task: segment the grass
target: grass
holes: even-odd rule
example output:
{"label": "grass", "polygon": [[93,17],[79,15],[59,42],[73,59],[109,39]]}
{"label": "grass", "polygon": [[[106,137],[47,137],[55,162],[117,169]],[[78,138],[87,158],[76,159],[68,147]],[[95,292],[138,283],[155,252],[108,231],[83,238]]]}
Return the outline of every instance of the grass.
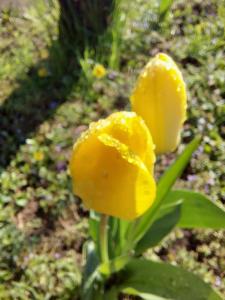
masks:
{"label": "grass", "polygon": [[[223,101],[225,96],[224,57],[224,25],[225,11],[224,0],[198,1],[174,1],[170,11],[160,22],[157,1],[148,1],[140,0],[132,1],[122,0],[120,4],[120,13],[113,26],[105,36],[101,36],[99,50],[86,48],[84,57],[75,51],[69,65],[59,45],[58,36],[59,9],[55,2],[39,0],[21,12],[14,9],[6,9],[1,12],[0,21],[0,107],[1,122],[0,141],[1,146],[0,169],[0,299],[70,299],[76,292],[81,279],[78,271],[82,266],[82,246],[87,236],[87,219],[88,213],[79,201],[73,196],[67,167],[72,145],[74,141],[90,122],[119,109],[129,109],[129,95],[139,72],[151,56],[160,51],[170,54],[178,63],[184,73],[189,93],[188,119],[184,126],[183,139],[178,151],[199,131],[204,135],[204,141],[179,181],[177,186],[198,190],[207,194],[221,205],[225,205],[224,166],[224,116],[225,108]],[[200,275],[225,293],[224,270],[224,231],[185,231],[176,230],[159,248],[149,251],[146,255],[184,266]],[[107,69],[107,76],[101,79],[93,78],[91,73],[94,63],[103,63]],[[156,172],[157,177],[174,158],[174,154],[159,157]],[[109,48],[113,40],[112,52],[102,51]]]}

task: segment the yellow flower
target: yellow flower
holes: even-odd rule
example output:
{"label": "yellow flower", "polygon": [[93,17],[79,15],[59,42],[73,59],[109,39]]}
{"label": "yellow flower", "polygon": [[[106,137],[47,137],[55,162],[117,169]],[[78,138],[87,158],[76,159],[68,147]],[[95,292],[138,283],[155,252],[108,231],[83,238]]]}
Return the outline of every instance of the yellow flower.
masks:
{"label": "yellow flower", "polygon": [[70,164],[70,171],[73,181],[74,193],[82,199],[86,207],[108,215],[130,220],[135,218],[144,213],[152,204],[154,200],[156,187],[153,175],[153,170],[155,159],[153,142],[148,129],[142,119],[133,112],[118,112],[111,115],[107,118],[91,124],[88,130],[82,134],[74,146]]}
{"label": "yellow flower", "polygon": [[93,69],[92,73],[94,77],[99,78],[101,78],[105,76],[106,74],[106,70],[104,66],[100,64],[96,64]]}
{"label": "yellow flower", "polygon": [[39,161],[43,160],[44,159],[44,155],[42,151],[36,151],[36,153],[35,151],[33,155],[34,159],[34,160]]}
{"label": "yellow flower", "polygon": [[47,59],[49,57],[49,53],[47,49],[41,49],[40,51],[40,55],[42,59]]}
{"label": "yellow flower", "polygon": [[152,135],[153,141],[156,147],[156,153],[161,154],[175,150],[180,140],[180,133],[183,123],[186,118],[186,102],[187,100],[185,84],[181,73],[174,61],[167,55],[160,53],[152,59],[149,62],[145,67],[139,77],[137,83],[131,96],[131,103],[133,111],[134,111],[144,119]]}
{"label": "yellow flower", "polygon": [[48,72],[46,68],[43,67],[39,69],[38,72],[38,76],[41,77],[47,77],[48,76]]}

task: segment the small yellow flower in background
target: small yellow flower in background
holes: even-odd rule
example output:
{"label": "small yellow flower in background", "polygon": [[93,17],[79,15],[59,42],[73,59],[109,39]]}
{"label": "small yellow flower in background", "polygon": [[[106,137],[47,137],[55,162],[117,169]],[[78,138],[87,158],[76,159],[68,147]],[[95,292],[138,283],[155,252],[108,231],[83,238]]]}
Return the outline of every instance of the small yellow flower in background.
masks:
{"label": "small yellow flower in background", "polygon": [[70,171],[73,183],[74,193],[82,199],[86,207],[94,210],[98,212],[124,219],[131,220],[143,214],[152,204],[155,198],[156,186],[153,175],[153,171],[155,160],[154,147],[150,133],[143,120],[133,112],[118,112],[111,115],[107,118],[91,124],[88,130],[83,133],[74,146],[70,163]]}
{"label": "small yellow flower in background", "polygon": [[41,49],[40,52],[40,57],[43,59],[47,59],[49,57],[49,53],[47,49]]}
{"label": "small yellow flower in background", "polygon": [[44,159],[44,155],[42,151],[37,151],[35,152],[34,152],[33,156],[34,160],[38,161],[42,161]]}
{"label": "small yellow flower in background", "polygon": [[38,71],[38,76],[42,78],[45,77],[49,76],[48,75],[48,70],[46,68],[42,67],[43,68],[39,68]]}
{"label": "small yellow flower in background", "polygon": [[96,64],[93,69],[92,73],[94,77],[99,78],[101,78],[105,76],[107,72],[104,66],[100,64]]}
{"label": "small yellow flower in background", "polygon": [[186,114],[187,100],[185,84],[181,73],[174,61],[167,55],[162,53],[161,53],[159,53],[152,59],[149,62],[145,67],[139,77],[136,85],[131,96],[131,100],[132,110],[134,111],[144,119],[151,133],[156,149],[157,155],[175,150],[180,140],[180,133],[183,123],[186,118]]}

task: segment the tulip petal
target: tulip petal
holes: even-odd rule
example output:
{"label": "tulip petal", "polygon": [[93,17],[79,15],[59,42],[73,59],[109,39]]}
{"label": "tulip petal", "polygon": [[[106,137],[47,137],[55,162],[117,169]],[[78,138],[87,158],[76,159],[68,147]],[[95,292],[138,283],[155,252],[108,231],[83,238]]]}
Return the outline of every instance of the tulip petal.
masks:
{"label": "tulip petal", "polygon": [[[74,184],[74,191],[84,202],[87,208],[91,208],[99,212],[125,219],[134,219],[146,211],[152,203],[155,197],[155,182],[151,173],[153,166],[149,169],[134,149],[130,148],[128,137],[123,135],[124,129],[123,122],[118,124],[118,112],[114,117],[94,123],[86,133],[81,138],[79,142],[75,145],[70,164],[70,169]],[[136,122],[137,115],[133,113],[131,119]],[[152,166],[154,163],[154,152],[151,156],[153,159]],[[111,119],[117,119],[115,124]],[[120,132],[117,127],[123,128]],[[123,144],[122,140],[127,142],[127,144]],[[123,117],[127,115],[120,113]],[[142,149],[137,149],[142,153]],[[110,133],[114,133],[113,137]],[[151,150],[153,149],[153,144]]]}
{"label": "tulip petal", "polygon": [[102,134],[98,136],[98,139],[106,146],[108,146],[116,149],[123,159],[127,161],[127,162],[136,166],[140,168],[142,168],[146,169],[145,165],[144,164],[138,156],[126,145],[122,143],[118,140],[107,134]]}

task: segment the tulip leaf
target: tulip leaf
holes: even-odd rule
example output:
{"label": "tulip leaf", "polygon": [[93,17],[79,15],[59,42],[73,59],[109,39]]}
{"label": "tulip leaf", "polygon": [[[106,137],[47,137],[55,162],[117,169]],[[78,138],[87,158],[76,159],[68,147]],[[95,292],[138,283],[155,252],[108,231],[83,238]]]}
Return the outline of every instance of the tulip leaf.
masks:
{"label": "tulip leaf", "polygon": [[99,214],[92,210],[90,211],[89,224],[89,233],[91,237],[95,242],[97,244],[98,244],[99,234],[99,230],[100,218]]}
{"label": "tulip leaf", "polygon": [[81,293],[83,298],[89,300],[93,299],[95,293],[96,293],[94,285],[95,280],[99,277],[99,270],[98,272],[99,261],[98,257],[96,253],[95,243],[93,241],[89,241],[84,244],[84,251],[86,258],[86,263],[84,271],[82,285],[82,289]]}
{"label": "tulip leaf", "polygon": [[157,187],[157,197],[156,202],[160,202],[166,195],[170,189],[183,172],[183,171],[189,162],[193,153],[198,147],[201,139],[197,137],[191,141],[186,147],[184,150],[178,157],[175,161],[165,172],[160,179],[160,180]]}
{"label": "tulip leaf", "polygon": [[148,293],[143,293],[133,288],[127,288],[123,290],[123,293],[134,296],[138,296],[142,299],[147,300],[173,300],[171,299],[166,298],[162,297],[164,298]]}
{"label": "tulip leaf", "polygon": [[175,203],[180,200],[182,200],[181,216],[179,221],[178,226],[185,228],[204,228],[221,229],[225,229],[225,210],[221,207],[220,207],[205,196],[199,193],[186,190],[175,190],[169,192],[163,201],[163,205],[161,207],[163,210],[163,207],[170,204]]}
{"label": "tulip leaf", "polygon": [[109,240],[109,251],[110,257],[114,257],[122,255],[121,254],[121,252],[126,242],[127,229],[128,229],[130,222],[131,221],[128,221],[113,217],[110,217],[109,220],[109,226],[110,230],[108,230]]}
{"label": "tulip leaf", "polygon": [[123,269],[125,265],[129,262],[131,258],[130,255],[121,255],[107,262],[101,264],[98,268],[99,272],[102,274],[106,275],[106,276],[116,272],[118,272],[122,269]]}
{"label": "tulip leaf", "polygon": [[175,161],[165,172],[160,179],[157,188],[157,193],[156,198],[152,206],[139,220],[135,229],[132,236],[133,244],[139,241],[152,224],[157,213],[161,205],[163,200],[179,176],[180,176],[190,160],[193,153],[198,147],[201,139],[197,137],[191,141],[180,155]]}
{"label": "tulip leaf", "polygon": [[165,236],[169,234],[179,221],[181,213],[181,202],[176,206],[173,209],[173,210],[157,219],[148,230],[136,246],[135,251],[138,254],[140,254],[149,248],[152,247],[156,246]]}
{"label": "tulip leaf", "polygon": [[[98,298],[100,294],[98,283],[101,283],[102,275],[106,278],[110,276],[113,273],[121,271],[124,267],[131,259],[132,258],[128,255],[123,255],[111,260],[108,262],[96,265],[94,262],[93,268],[90,268],[92,272],[88,272],[88,276],[86,276],[86,270],[88,267],[86,266],[84,274],[82,289],[81,296],[82,294],[82,299],[89,300],[96,299],[104,299],[108,300],[112,299],[116,299],[115,294],[116,296],[119,292],[120,291],[116,288],[118,287],[113,287],[108,291],[107,292],[104,298],[100,297],[101,298]],[[91,254],[87,259],[87,265],[89,264],[89,260],[91,260],[92,256]]]}
{"label": "tulip leaf", "polygon": [[127,239],[127,235],[128,229],[131,223],[132,222],[128,221],[120,219],[119,222],[119,234],[120,246],[120,250],[122,250],[126,243]]}
{"label": "tulip leaf", "polygon": [[123,291],[129,288],[136,290],[143,294],[149,294],[168,299],[179,300],[222,300],[222,297],[209,285],[197,276],[179,267],[173,266],[167,263],[150,261],[143,259],[134,259],[128,263],[123,273],[121,271],[120,285],[119,289]]}
{"label": "tulip leaf", "polygon": [[121,292],[116,288],[118,287],[114,286],[108,291],[105,291],[104,294],[104,300],[113,300],[118,299],[119,292]]}
{"label": "tulip leaf", "polygon": [[110,230],[108,230],[108,238],[109,254],[110,257],[114,257],[119,255],[120,246],[119,233],[119,219],[114,217],[109,217],[108,224],[108,229],[110,228]]}
{"label": "tulip leaf", "polygon": [[97,255],[96,250],[95,243],[92,241],[88,241],[84,244],[83,249],[83,251],[85,255],[86,259],[86,262],[83,276],[83,280],[86,281],[89,276],[94,272],[99,264],[99,259]]}

